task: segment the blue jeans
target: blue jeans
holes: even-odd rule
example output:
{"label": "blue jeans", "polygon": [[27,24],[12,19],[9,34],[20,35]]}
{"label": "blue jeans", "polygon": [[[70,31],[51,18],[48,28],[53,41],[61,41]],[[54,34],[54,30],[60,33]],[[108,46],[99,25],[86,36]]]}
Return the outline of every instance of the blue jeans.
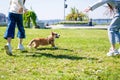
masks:
{"label": "blue jeans", "polygon": [[108,28],[108,34],[109,40],[111,44],[116,44],[116,42],[119,42],[120,44],[120,31],[119,33],[120,27],[120,16],[117,16],[113,18],[109,27]]}
{"label": "blue jeans", "polygon": [[13,39],[15,34],[15,29],[17,23],[18,31],[17,37],[20,38],[25,38],[25,31],[23,25],[23,21],[22,14],[9,13],[8,18],[8,25],[5,32],[4,37],[6,39],[10,37]]}

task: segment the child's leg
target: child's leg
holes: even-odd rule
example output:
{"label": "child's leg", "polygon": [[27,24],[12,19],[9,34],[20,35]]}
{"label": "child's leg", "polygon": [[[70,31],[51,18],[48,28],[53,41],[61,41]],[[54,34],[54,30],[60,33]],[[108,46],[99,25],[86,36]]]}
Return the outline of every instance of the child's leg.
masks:
{"label": "child's leg", "polygon": [[12,38],[14,38],[15,30],[15,23],[16,25],[15,16],[17,16],[13,13],[9,13],[8,18],[8,25],[6,31],[4,35],[4,38],[7,39],[7,44],[4,46],[7,54],[10,55],[12,55],[12,51],[11,42]]}
{"label": "child's leg", "polygon": [[18,45],[18,49],[23,50],[24,50],[24,46],[22,45],[23,41],[23,38],[25,38],[25,31],[23,25],[23,23],[22,14],[18,14],[17,25],[18,29],[18,33],[17,36],[19,39]]}
{"label": "child's leg", "polygon": [[15,27],[16,23],[15,18],[15,14],[13,13],[9,13],[8,18],[8,25],[5,32],[4,37],[5,39],[10,38],[14,38],[15,32]]}
{"label": "child's leg", "polygon": [[109,27],[108,28],[108,35],[111,46],[110,51],[106,54],[109,55],[114,55],[118,54],[118,50],[117,50],[115,45],[116,43],[116,36],[118,39],[118,41],[120,41],[120,37],[119,30],[120,25],[119,21],[120,23],[120,18],[118,17],[114,17]]}
{"label": "child's leg", "polygon": [[20,39],[26,38],[25,37],[25,32],[23,24],[22,14],[18,14],[17,24],[18,30],[17,38],[18,37]]}
{"label": "child's leg", "polygon": [[112,31],[108,30],[108,35],[111,46],[111,49],[114,50],[115,50],[115,42],[116,44],[115,37],[115,33]]}

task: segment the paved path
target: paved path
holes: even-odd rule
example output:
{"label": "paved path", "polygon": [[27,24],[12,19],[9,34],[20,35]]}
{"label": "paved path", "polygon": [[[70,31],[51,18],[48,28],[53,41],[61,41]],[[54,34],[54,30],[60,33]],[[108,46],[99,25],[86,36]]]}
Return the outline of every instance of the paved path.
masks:
{"label": "paved path", "polygon": [[46,26],[46,28],[57,29],[101,29],[106,30],[107,28],[107,26],[100,25],[92,26],[69,26],[57,25],[49,25],[51,26]]}

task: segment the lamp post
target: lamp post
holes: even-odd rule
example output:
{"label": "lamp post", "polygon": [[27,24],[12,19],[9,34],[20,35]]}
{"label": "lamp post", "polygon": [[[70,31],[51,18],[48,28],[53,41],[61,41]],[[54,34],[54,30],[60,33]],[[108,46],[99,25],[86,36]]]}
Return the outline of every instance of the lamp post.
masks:
{"label": "lamp post", "polygon": [[66,4],[66,0],[64,0],[64,21],[65,19],[65,9],[66,9],[68,5]]}

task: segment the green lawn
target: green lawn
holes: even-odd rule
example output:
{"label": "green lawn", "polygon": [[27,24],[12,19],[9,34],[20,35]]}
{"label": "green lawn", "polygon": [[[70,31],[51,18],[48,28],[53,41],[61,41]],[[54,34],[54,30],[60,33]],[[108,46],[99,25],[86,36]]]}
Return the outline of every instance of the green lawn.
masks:
{"label": "green lawn", "polygon": [[[27,51],[23,52],[16,50],[18,42],[18,39],[16,38],[12,40],[12,44],[13,52],[14,56],[9,56],[5,53],[4,46],[6,44],[6,40],[3,37],[5,31],[5,27],[0,27],[0,80],[119,80],[120,78],[120,58],[119,56],[115,57],[107,57],[106,54],[108,52],[110,45],[108,39],[107,32],[106,30],[78,29],[80,30],[74,29],[53,29],[55,30],[49,29],[26,29],[26,38],[24,41],[24,45]],[[56,45],[59,49],[52,49],[50,45],[48,46],[40,46],[37,50],[32,48],[32,49],[27,48],[27,45],[32,38],[41,37],[47,37],[50,33],[51,31],[55,31],[61,35],[59,39],[56,39]]]}

